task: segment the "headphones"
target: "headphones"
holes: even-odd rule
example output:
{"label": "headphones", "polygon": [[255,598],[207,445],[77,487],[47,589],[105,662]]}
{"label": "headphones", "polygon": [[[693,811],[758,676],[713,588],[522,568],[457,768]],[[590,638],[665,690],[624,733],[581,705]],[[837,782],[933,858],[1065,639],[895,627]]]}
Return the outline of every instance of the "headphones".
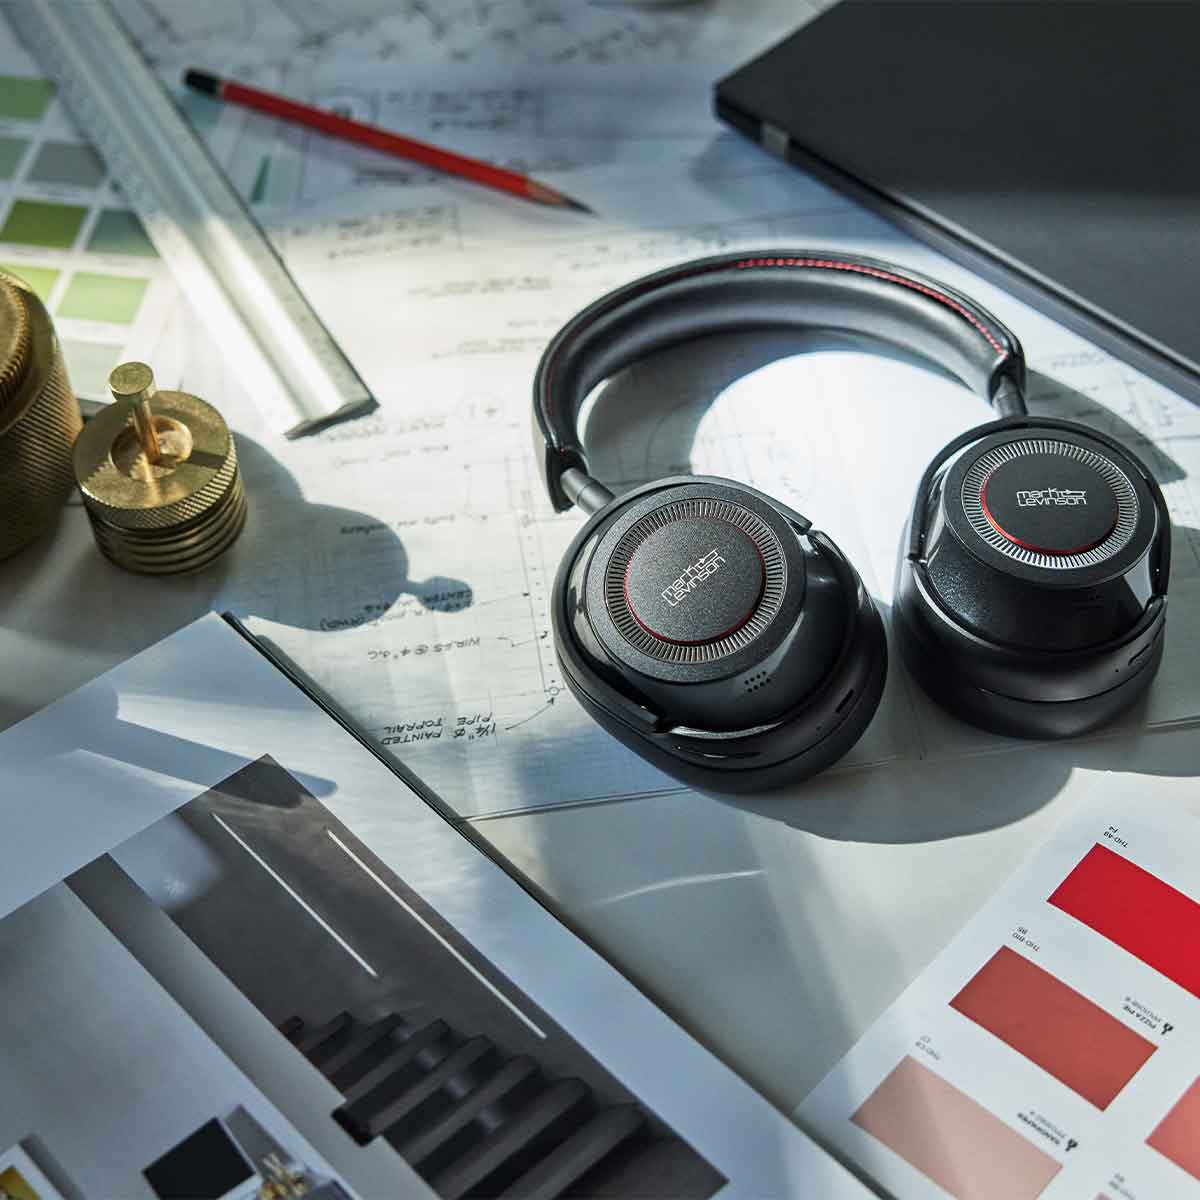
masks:
{"label": "headphones", "polygon": [[664,346],[725,331],[771,327],[837,330],[908,348],[990,401],[1000,418],[963,433],[938,453],[920,480],[898,557],[893,630],[906,668],[933,699],[954,714],[986,729],[1016,737],[1061,738],[1088,731],[1114,718],[1148,687],[1162,658],[1171,527],[1162,493],[1146,466],[1117,442],[1080,424],[1026,415],[1021,344],[1005,326],[966,296],[920,274],[877,260],[806,251],[716,255],[662,270],[612,291],[572,318],[545,349],[534,379],[534,431],[543,479],[556,511],[576,505],[589,515],[558,569],[552,597],[552,628],[565,681],[588,713],[629,748],[689,785],[720,792],[745,792],[810,777],[848,752],[878,707],[886,675],[887,647],[880,617],[851,562],[808,518],[745,484],[713,477],[666,477],[617,497],[589,475],[578,427],[580,408],[591,389],[618,369]]}

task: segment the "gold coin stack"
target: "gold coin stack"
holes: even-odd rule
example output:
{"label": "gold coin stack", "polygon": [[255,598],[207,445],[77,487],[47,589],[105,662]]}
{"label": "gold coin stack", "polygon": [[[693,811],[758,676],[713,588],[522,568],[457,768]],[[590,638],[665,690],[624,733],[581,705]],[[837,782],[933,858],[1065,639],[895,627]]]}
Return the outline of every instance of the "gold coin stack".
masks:
{"label": "gold coin stack", "polygon": [[50,527],[76,483],[71,466],[72,447],[81,428],[80,411],[66,374],[59,344],[46,308],[28,286],[16,277],[0,270],[0,560],[16,552]]}
{"label": "gold coin stack", "polygon": [[99,549],[115,563],[132,571],[155,574],[173,574],[199,570],[227,549],[242,531],[247,510],[232,433],[219,413],[199,397],[179,391],[156,391],[150,367],[133,361],[116,367],[108,380],[114,402],[89,421],[75,446],[75,472]]}

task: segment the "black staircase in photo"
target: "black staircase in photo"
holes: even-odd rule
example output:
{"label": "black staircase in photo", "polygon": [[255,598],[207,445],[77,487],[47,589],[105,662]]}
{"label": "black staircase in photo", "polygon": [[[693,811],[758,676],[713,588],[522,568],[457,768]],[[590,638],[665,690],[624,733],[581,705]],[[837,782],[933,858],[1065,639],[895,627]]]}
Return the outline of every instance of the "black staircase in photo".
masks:
{"label": "black staircase in photo", "polygon": [[679,1138],[664,1134],[637,1104],[604,1104],[581,1078],[555,1077],[528,1054],[508,1054],[488,1037],[460,1034],[440,1018],[417,1025],[395,1014],[364,1022],[345,1011],[315,1027],[294,1016],[280,1026],[281,1031],[345,1097],[333,1117],[361,1145],[381,1136],[446,1200],[474,1197],[550,1200],[556,1197],[709,1196],[721,1178]]}
{"label": "black staircase in photo", "polygon": [[[203,870],[163,912],[342,1097],[330,1119],[375,1153],[389,1146],[443,1197],[670,1197],[674,1200],[704,1200],[721,1189],[726,1179],[655,1110],[657,1086],[636,1092],[540,1005],[541,981],[529,993],[275,761],[264,755],[147,832],[143,864],[176,864],[177,822],[204,848]],[[152,866],[135,881],[151,895],[174,894],[179,879]],[[542,937],[536,926],[509,924],[503,935],[513,943]],[[662,1068],[662,1082],[675,1084],[674,1105],[692,1100],[686,1085]],[[613,1015],[597,1008],[586,1022],[594,1036]],[[581,945],[552,967],[569,973]],[[545,961],[547,945],[532,945],[531,963]]]}

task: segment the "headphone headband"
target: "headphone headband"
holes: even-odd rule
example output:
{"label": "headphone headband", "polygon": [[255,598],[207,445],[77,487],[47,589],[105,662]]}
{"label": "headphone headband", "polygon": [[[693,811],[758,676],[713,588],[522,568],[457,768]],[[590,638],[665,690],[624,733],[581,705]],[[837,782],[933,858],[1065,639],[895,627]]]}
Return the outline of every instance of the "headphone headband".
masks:
{"label": "headphone headband", "polygon": [[577,420],[584,400],[595,385],[631,362],[658,349],[704,335],[740,329],[786,327],[843,331],[901,346],[946,369],[1005,415],[1024,415],[1024,361],[1019,341],[1000,321],[964,295],[922,275],[873,259],[802,250],[726,254],[694,261],[651,274],[612,291],[578,314],[554,337],[541,358],[534,381],[535,438],[544,446],[539,463],[550,498],[559,512],[572,506],[560,480],[571,467],[586,474],[587,466]]}

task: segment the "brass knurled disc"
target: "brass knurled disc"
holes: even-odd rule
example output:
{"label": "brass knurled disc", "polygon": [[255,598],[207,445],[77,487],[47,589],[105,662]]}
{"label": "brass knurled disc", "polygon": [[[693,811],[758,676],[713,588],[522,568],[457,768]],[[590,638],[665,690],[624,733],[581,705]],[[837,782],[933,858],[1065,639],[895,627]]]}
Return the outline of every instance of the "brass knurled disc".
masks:
{"label": "brass knurled disc", "polygon": [[197,570],[224,551],[241,532],[247,512],[233,436],[218,411],[196,396],[176,391],[157,391],[152,395],[153,424],[167,453],[161,462],[151,465],[140,447],[127,403],[112,403],[88,423],[75,446],[75,472],[99,548],[113,561],[132,571],[163,574]]}
{"label": "brass knurled disc", "polygon": [[106,556],[128,569],[149,574],[179,574],[200,569],[219,555],[235,541],[245,524],[247,506],[241,480],[238,476],[223,500],[208,513],[163,537],[151,535],[149,531],[116,529],[93,517],[93,531],[98,545]]}
{"label": "brass knurled disc", "polygon": [[157,425],[166,419],[186,427],[191,436],[191,448],[185,460],[160,475],[142,461],[132,471],[118,467],[113,450],[120,445],[136,446],[127,408],[113,403],[92,418],[75,446],[75,470],[88,509],[118,527],[133,529],[169,529],[204,513],[230,489],[237,469],[236,452],[232,436],[221,415],[203,400],[184,392],[160,391],[153,396],[153,407]]}
{"label": "brass knurled disc", "polygon": [[71,452],[82,423],[77,402],[70,386],[50,318],[38,297],[19,278],[0,270],[0,559],[7,557],[49,528],[75,486]]}

